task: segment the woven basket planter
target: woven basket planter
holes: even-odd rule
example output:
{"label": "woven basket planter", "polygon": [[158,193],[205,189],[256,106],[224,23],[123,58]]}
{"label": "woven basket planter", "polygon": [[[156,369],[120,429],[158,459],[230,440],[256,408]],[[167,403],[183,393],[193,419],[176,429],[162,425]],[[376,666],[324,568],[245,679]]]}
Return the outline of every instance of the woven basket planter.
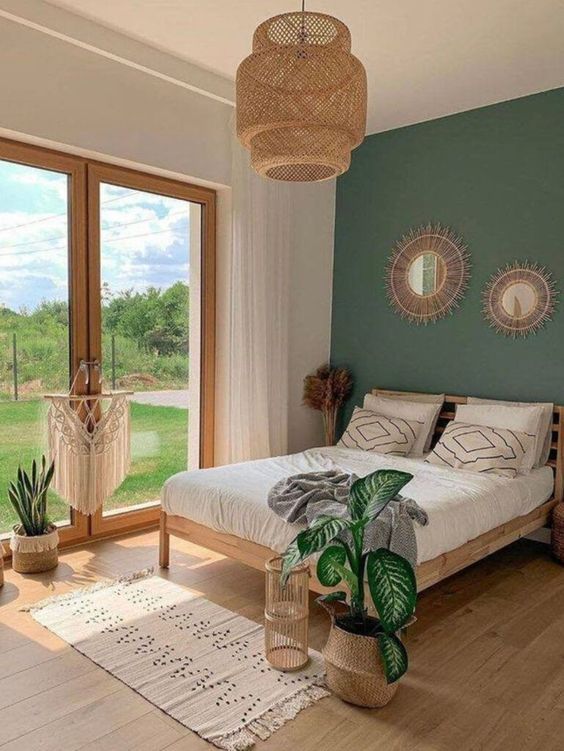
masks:
{"label": "woven basket planter", "polygon": [[559,562],[564,564],[564,503],[561,502],[554,508],[552,520],[552,528],[551,537],[552,551],[554,556]]}
{"label": "woven basket planter", "polygon": [[13,530],[10,542],[10,546],[12,553],[12,567],[14,571],[25,574],[38,573],[50,570],[56,567],[58,563],[58,546],[59,538],[57,528],[51,524],[48,532],[42,535],[30,537],[20,534],[21,526],[17,524]]}
{"label": "woven basket planter", "polygon": [[338,606],[334,603],[320,603],[331,615],[331,628],[327,642],[322,652],[325,663],[327,685],[332,692],[344,701],[361,707],[383,707],[391,700],[397,691],[398,683],[388,684],[385,675],[376,638],[352,633],[340,627],[337,620]]}

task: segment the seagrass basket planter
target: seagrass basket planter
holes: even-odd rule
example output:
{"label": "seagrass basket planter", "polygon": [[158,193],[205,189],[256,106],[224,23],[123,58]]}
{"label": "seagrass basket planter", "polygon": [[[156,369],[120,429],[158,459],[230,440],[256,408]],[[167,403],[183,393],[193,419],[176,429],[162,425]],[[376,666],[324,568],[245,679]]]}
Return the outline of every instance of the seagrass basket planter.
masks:
{"label": "seagrass basket planter", "polygon": [[17,524],[13,530],[10,542],[10,546],[12,553],[12,567],[14,571],[24,574],[39,573],[50,570],[56,567],[58,563],[58,546],[59,538],[57,528],[51,524],[48,532],[42,535],[30,537],[24,534],[20,534],[21,526]]}
{"label": "seagrass basket planter", "polygon": [[266,563],[265,632],[265,652],[267,660],[274,668],[289,672],[303,668],[309,662],[308,645],[309,589],[309,566],[305,563],[295,567],[292,571],[285,586],[281,585],[280,576],[282,568],[282,558],[278,557],[270,560]]}
{"label": "seagrass basket planter", "polygon": [[394,697],[399,683],[388,684],[385,674],[376,637],[353,633],[342,628],[338,623],[339,607],[336,603],[327,603],[317,600],[331,616],[331,626],[327,642],[322,651],[325,663],[327,687],[343,701],[359,706],[373,708],[385,706]]}
{"label": "seagrass basket planter", "polygon": [[557,504],[553,511],[552,524],[551,538],[552,552],[554,556],[560,563],[564,564],[564,502],[562,502]]}

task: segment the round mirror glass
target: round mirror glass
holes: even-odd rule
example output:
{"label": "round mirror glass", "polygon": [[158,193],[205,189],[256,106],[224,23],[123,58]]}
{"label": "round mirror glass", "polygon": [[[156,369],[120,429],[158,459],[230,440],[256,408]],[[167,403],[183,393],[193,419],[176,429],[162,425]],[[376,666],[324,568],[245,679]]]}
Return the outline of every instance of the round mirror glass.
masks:
{"label": "round mirror glass", "polygon": [[435,253],[431,252],[424,252],[414,258],[411,262],[408,269],[408,282],[409,286],[414,293],[420,296],[426,297],[434,294],[440,289],[444,281],[446,272],[445,263],[442,258]]}
{"label": "round mirror glass", "polygon": [[536,293],[532,286],[524,282],[520,281],[508,285],[501,295],[501,304],[505,312],[510,316],[514,318],[523,318],[530,314],[534,309],[536,305]]}

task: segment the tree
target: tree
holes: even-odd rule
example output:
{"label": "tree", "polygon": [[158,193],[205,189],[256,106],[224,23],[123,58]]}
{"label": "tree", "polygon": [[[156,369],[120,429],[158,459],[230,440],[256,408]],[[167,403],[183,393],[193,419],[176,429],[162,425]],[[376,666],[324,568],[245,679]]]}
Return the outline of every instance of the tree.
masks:
{"label": "tree", "polygon": [[103,308],[103,325],[106,332],[112,334],[118,334],[135,341],[139,348],[155,352],[160,355],[183,354],[187,353],[188,331],[189,287],[180,281],[164,291],[151,287],[142,293],[129,290],[113,295],[106,288],[104,297],[107,302]]}

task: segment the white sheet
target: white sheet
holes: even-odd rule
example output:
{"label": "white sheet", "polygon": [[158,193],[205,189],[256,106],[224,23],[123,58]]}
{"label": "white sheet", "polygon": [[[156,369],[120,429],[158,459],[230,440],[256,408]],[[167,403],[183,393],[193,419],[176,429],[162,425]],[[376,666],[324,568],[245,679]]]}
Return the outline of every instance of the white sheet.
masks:
{"label": "white sheet", "polygon": [[425,527],[416,526],[419,564],[455,548],[495,527],[532,510],[550,498],[553,490],[553,476],[550,468],[544,467],[513,479],[446,468],[425,464],[422,458],[412,459],[379,455],[374,453],[339,447],[310,449],[298,454],[176,474],[165,483],[162,494],[162,505],[167,513],[181,516],[220,531],[235,535],[281,552],[300,530],[302,526],[286,523],[267,507],[267,492],[280,479],[297,473],[338,467],[362,476],[380,468],[396,468],[410,472],[415,476],[401,492],[416,500],[429,514],[429,524]]}

